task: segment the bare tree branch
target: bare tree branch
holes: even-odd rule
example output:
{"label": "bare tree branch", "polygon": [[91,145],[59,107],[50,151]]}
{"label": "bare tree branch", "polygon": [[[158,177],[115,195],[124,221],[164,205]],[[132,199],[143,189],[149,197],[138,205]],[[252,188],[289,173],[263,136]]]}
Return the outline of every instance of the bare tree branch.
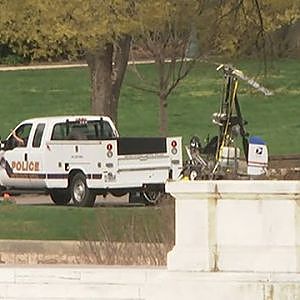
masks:
{"label": "bare tree branch", "polygon": [[129,84],[127,85],[137,90],[139,90],[151,93],[157,95],[159,95],[159,92],[156,90],[144,87],[138,86],[133,84]]}
{"label": "bare tree branch", "polygon": [[260,30],[258,33],[258,39],[260,36],[262,40],[263,52],[264,70],[264,74],[266,77],[267,73],[267,61],[266,44],[266,36],[265,32],[264,23],[260,6],[258,0],[253,0],[256,8],[257,13],[259,20]]}

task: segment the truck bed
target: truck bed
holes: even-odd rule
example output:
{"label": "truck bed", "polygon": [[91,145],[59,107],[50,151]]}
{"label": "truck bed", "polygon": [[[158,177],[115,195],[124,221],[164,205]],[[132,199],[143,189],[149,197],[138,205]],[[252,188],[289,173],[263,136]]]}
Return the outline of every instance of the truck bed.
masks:
{"label": "truck bed", "polygon": [[143,154],[162,153],[166,153],[167,151],[166,138],[160,137],[123,137],[117,139],[118,151],[118,155],[126,155]]}

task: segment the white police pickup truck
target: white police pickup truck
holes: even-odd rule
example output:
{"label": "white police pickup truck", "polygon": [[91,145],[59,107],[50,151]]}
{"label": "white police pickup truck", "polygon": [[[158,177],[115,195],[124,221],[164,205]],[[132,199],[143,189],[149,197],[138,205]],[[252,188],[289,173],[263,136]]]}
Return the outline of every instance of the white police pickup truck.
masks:
{"label": "white police pickup truck", "polygon": [[0,163],[0,185],[2,190],[39,192],[48,191],[54,203],[58,205],[66,205],[72,200],[76,206],[93,206],[97,195],[106,195],[110,193],[115,196],[120,196],[130,192],[129,201],[134,202],[138,194],[144,202],[155,203],[160,193],[164,191],[166,180],[178,178],[182,170],[182,158],[181,137],[156,137],[142,138],[128,137],[120,138],[118,133],[113,123],[107,116],[60,116],[25,120],[16,127],[6,140],[1,142]]}

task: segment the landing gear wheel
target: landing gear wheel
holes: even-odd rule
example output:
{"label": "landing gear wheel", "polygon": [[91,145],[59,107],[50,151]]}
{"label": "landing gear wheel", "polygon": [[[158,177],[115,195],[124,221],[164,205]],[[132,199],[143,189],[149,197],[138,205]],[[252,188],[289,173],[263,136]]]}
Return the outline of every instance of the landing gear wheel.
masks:
{"label": "landing gear wheel", "polygon": [[199,168],[191,168],[189,171],[189,180],[193,181],[195,180],[199,180],[201,177],[201,173]]}
{"label": "landing gear wheel", "polygon": [[50,196],[53,202],[57,205],[66,205],[70,202],[71,198],[71,195],[68,189],[53,189],[49,191]]}
{"label": "landing gear wheel", "polygon": [[71,179],[70,190],[70,191],[74,205],[82,207],[93,207],[95,202],[96,195],[87,187],[85,174],[79,173],[78,173],[74,175],[75,176]]}

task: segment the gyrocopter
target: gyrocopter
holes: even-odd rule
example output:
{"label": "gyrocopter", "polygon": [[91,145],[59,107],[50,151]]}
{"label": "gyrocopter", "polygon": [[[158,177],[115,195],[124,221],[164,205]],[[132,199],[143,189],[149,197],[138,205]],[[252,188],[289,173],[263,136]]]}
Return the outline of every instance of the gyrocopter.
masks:
{"label": "gyrocopter", "polygon": [[[187,177],[191,180],[231,178],[236,178],[243,175],[250,176],[262,175],[266,173],[268,162],[268,151],[267,146],[264,140],[257,136],[250,136],[245,127],[247,123],[243,118],[237,94],[238,90],[239,80],[243,80],[257,90],[268,96],[273,94],[271,91],[261,85],[251,78],[247,77],[243,72],[230,65],[222,64],[217,67],[217,71],[224,73],[224,83],[223,94],[221,98],[218,112],[212,114],[212,121],[218,128],[219,133],[208,141],[205,145],[201,145],[201,139],[197,136],[193,136],[190,141],[189,145],[185,147],[188,157],[183,172],[183,176]],[[240,144],[245,158],[244,165],[246,165],[247,172],[240,172],[240,167],[241,155]],[[239,144],[238,139],[242,140]]]}

